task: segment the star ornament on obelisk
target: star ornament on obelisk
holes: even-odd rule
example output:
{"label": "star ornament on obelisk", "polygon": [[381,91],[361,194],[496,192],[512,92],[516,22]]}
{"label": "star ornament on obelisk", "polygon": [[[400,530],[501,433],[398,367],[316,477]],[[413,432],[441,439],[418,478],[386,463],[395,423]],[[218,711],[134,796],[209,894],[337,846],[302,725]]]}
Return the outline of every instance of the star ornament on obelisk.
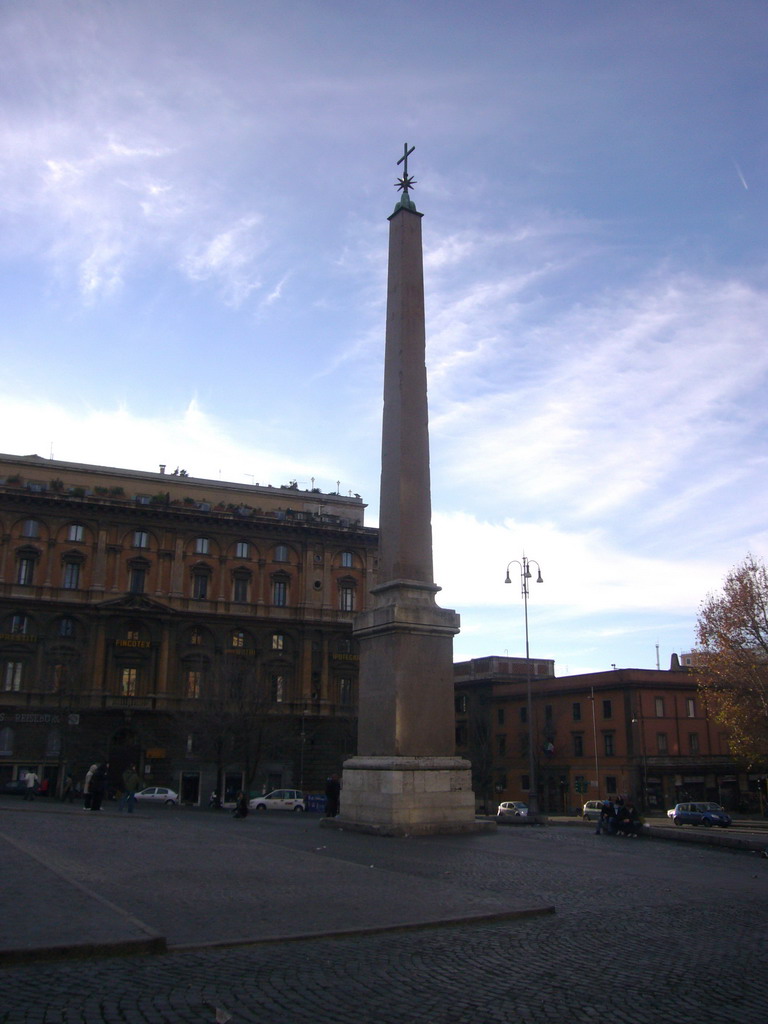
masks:
{"label": "star ornament on obelisk", "polygon": [[360,651],[358,754],[344,763],[340,816],[326,821],[330,825],[392,835],[468,831],[481,827],[476,822],[470,763],[455,754],[453,637],[459,630],[459,615],[436,606],[433,573],[423,265],[421,218],[409,194],[415,182],[406,163],[414,149],[406,144],[399,164],[405,165],[397,186],[401,194],[390,221],[381,470],[378,579],[367,610],[357,616],[353,629]]}
{"label": "star ornament on obelisk", "polygon": [[398,166],[403,163],[403,175],[396,181],[395,185],[403,194],[398,204],[398,207],[416,211],[415,205],[408,194],[410,189],[417,183],[412,176],[408,174],[408,158],[415,148],[414,146],[409,147],[405,142],[403,155],[397,162]]}

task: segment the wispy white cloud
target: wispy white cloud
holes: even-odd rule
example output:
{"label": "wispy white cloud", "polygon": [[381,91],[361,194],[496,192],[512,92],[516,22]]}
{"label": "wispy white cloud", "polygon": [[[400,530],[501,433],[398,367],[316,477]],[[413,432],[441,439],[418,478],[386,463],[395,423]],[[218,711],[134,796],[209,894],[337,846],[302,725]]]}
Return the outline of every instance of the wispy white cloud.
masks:
{"label": "wispy white cloud", "polygon": [[692,464],[713,483],[722,474],[721,486],[734,476],[733,458],[739,445],[768,421],[768,416],[742,418],[739,411],[746,399],[760,390],[768,372],[768,354],[761,342],[768,313],[768,295],[745,284],[679,276],[601,298],[599,304],[572,309],[548,323],[545,362],[549,370],[521,387],[520,379],[531,378],[541,349],[530,339],[515,348],[516,361],[499,359],[498,348],[473,377],[484,386],[480,417],[474,394],[453,402],[438,391],[435,431],[450,438],[451,464],[460,468],[463,484],[486,491],[492,500],[524,479],[523,493],[515,500],[557,502],[560,510],[587,518],[614,512],[650,497],[663,498],[663,486],[677,477],[683,483]]}
{"label": "wispy white cloud", "polygon": [[215,232],[212,237],[190,243],[188,253],[182,260],[182,267],[192,279],[201,281],[213,279],[220,283],[227,302],[238,306],[254,291],[261,287],[261,281],[257,275],[258,259],[267,248],[263,227],[263,217],[255,215],[246,215],[231,225]]}

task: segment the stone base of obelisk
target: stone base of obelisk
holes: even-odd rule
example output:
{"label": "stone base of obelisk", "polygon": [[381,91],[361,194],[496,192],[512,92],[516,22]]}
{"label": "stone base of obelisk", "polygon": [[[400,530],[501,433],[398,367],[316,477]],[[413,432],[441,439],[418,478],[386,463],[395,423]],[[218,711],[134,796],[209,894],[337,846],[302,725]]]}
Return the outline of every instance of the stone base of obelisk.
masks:
{"label": "stone base of obelisk", "polygon": [[462,833],[495,830],[495,822],[475,820],[475,799],[471,784],[471,764],[460,757],[367,757],[357,756],[345,762],[343,768],[340,816],[322,820],[322,826],[391,836]]}

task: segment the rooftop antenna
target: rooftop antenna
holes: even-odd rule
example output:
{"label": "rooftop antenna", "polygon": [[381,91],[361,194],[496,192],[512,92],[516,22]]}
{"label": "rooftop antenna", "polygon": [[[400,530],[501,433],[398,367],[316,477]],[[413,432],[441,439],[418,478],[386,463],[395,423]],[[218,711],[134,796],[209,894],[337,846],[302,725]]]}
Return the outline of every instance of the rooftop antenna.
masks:
{"label": "rooftop antenna", "polygon": [[659,651],[659,645],[658,642],[655,646],[656,650],[656,668],[658,672],[660,670]]}
{"label": "rooftop antenna", "polygon": [[53,443],[53,441],[51,441],[50,446],[50,452],[49,456],[50,460],[53,460],[54,456]]}

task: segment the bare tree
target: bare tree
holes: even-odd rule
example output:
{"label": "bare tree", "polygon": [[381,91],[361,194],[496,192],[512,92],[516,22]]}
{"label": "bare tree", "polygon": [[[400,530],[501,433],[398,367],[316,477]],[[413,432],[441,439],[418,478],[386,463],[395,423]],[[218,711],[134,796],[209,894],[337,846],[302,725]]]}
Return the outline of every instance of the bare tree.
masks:
{"label": "bare tree", "polygon": [[768,767],[768,571],[765,564],[749,555],[726,576],[721,593],[707,596],[700,610],[697,623],[697,639],[702,652],[700,671],[700,688],[712,717],[728,729],[732,753],[750,767]]}
{"label": "bare tree", "polygon": [[244,788],[247,792],[253,785],[259,766],[267,755],[273,756],[281,738],[291,726],[274,701],[270,683],[262,677],[254,659],[231,653],[219,656],[202,682],[201,691],[186,719],[185,728],[197,736],[199,754],[216,765],[217,791],[222,797],[224,773],[228,765],[237,765],[244,775]]}

